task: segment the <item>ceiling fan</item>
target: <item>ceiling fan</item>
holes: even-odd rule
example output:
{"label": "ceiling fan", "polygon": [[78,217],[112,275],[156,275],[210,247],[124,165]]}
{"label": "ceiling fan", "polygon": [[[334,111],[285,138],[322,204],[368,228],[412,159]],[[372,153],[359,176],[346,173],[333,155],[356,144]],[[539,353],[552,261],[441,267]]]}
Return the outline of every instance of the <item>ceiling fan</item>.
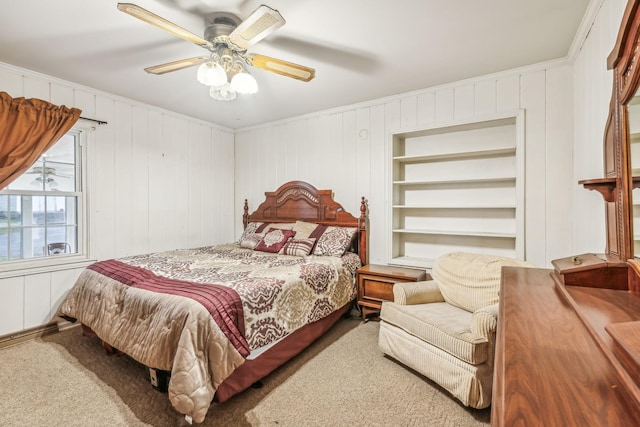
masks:
{"label": "ceiling fan", "polygon": [[43,189],[45,185],[51,190],[56,191],[58,184],[54,177],[58,177],[68,179],[73,176],[64,174],[57,173],[56,168],[52,167],[44,166],[33,166],[26,174],[38,174],[35,178],[31,183],[31,185],[37,188]]}
{"label": "ceiling fan", "polygon": [[45,166],[47,167],[38,166],[34,166],[26,173],[31,174],[37,174],[42,176],[43,175],[47,177],[51,176],[55,176],[65,178],[70,178],[73,176],[64,174],[57,173],[56,169],[57,168]]}
{"label": "ceiling fan", "polygon": [[[307,82],[315,77],[315,69],[259,54],[247,53],[248,48],[282,26],[286,22],[278,11],[262,4],[243,21],[233,14],[221,12],[211,14],[205,20],[207,24],[203,38],[149,11],[131,3],[118,3],[117,8],[121,11],[208,50],[211,55],[192,57],[146,68],[146,72],[159,75],[199,65],[198,81],[211,87],[211,96],[217,99],[228,100],[235,98],[235,92],[244,93],[256,93],[257,85],[244,66],[248,65],[295,79]],[[234,86],[234,81],[239,83]]]}

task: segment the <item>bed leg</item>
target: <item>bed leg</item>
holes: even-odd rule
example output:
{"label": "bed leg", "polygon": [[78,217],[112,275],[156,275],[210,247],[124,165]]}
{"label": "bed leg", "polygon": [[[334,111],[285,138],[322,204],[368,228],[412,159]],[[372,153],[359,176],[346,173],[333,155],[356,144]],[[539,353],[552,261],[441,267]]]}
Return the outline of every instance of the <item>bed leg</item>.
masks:
{"label": "bed leg", "polygon": [[104,341],[102,341],[102,346],[103,348],[109,356],[116,355],[120,354],[119,353],[119,351]]}
{"label": "bed leg", "polygon": [[81,324],[83,337],[84,336],[87,337],[91,337],[96,336],[95,332],[90,328],[87,326],[83,324]]}

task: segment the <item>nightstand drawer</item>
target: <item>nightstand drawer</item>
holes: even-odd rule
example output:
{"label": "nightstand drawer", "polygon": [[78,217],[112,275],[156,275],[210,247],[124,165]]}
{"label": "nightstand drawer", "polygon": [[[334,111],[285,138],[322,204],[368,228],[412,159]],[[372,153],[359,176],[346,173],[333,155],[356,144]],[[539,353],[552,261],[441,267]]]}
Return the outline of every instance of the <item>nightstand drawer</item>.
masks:
{"label": "nightstand drawer", "polygon": [[396,279],[387,279],[367,277],[362,277],[361,283],[362,287],[362,300],[393,301],[393,284],[399,281]]}
{"label": "nightstand drawer", "polygon": [[358,296],[357,303],[361,310],[363,318],[366,319],[367,314],[379,311],[383,301],[393,301],[393,289],[394,283],[403,282],[413,282],[427,280],[428,277],[425,270],[414,269],[399,267],[370,264],[357,269],[357,278]]}

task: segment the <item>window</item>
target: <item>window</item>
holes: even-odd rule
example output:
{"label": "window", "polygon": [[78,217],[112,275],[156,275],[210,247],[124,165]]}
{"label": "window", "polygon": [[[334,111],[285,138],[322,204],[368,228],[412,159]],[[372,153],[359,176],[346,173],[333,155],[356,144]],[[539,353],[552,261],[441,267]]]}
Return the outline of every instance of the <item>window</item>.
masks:
{"label": "window", "polygon": [[81,221],[83,202],[81,164],[82,166],[81,132],[76,129],[67,133],[21,176],[0,192],[0,262],[35,259],[72,254],[83,253]]}

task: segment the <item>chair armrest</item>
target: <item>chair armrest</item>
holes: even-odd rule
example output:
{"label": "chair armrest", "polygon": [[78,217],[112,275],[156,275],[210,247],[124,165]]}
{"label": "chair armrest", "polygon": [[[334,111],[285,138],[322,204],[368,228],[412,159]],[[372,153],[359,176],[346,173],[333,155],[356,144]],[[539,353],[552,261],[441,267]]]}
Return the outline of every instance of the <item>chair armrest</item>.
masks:
{"label": "chair armrest", "polygon": [[415,282],[405,282],[395,283],[393,287],[394,298],[394,302],[401,305],[406,305],[421,304],[437,302],[444,302],[444,299],[436,282],[432,280],[427,281]]}
{"label": "chair armrest", "polygon": [[496,334],[498,315],[498,303],[481,308],[477,310],[472,314],[471,327],[471,331],[473,335],[488,339]]}

